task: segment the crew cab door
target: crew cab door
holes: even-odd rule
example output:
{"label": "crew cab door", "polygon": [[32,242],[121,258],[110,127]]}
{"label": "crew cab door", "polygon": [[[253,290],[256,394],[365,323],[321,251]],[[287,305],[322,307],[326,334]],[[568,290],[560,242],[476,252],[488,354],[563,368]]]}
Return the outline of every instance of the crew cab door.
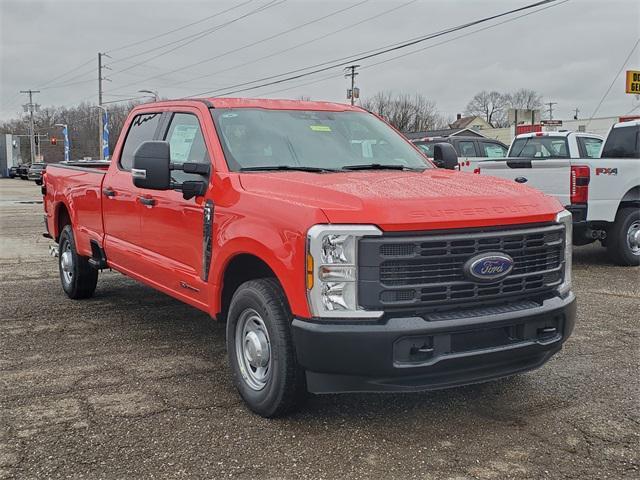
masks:
{"label": "crew cab door", "polygon": [[507,158],[500,160],[488,160],[479,162],[480,174],[508,179],[539,190],[558,199],[565,206],[570,205],[570,186],[571,164],[570,159],[549,159]]}
{"label": "crew cab door", "polygon": [[[149,282],[195,306],[206,306],[208,289],[203,273],[204,200],[201,196],[185,200],[181,192],[172,190],[161,191],[149,190],[142,190],[140,200],[141,241],[142,252],[140,274],[147,278]],[[168,117],[159,138],[170,143],[171,164],[181,164],[187,162],[211,163],[198,111],[185,108],[183,111],[164,114]],[[184,173],[178,170],[172,170],[172,181],[179,183],[188,180],[209,180],[201,175]]]}
{"label": "crew cab door", "polygon": [[141,189],[134,186],[130,171],[133,164],[133,157],[134,153],[141,143],[155,139],[160,125],[161,113],[143,113],[135,116],[130,123],[120,154],[114,159],[102,183],[102,207],[105,237],[105,248],[109,261],[120,270],[126,273],[135,273],[139,264],[141,241],[140,219],[141,207],[138,198],[142,193]]}

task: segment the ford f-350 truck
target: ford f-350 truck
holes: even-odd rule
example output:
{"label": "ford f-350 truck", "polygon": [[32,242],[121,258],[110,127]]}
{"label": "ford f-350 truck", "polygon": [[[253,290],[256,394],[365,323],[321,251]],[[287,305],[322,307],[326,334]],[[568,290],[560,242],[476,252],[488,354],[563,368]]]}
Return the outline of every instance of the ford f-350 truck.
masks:
{"label": "ford f-350 truck", "polygon": [[[573,330],[576,300],[571,290],[571,216],[556,200],[514,182],[436,168],[411,143],[375,115],[356,107],[324,102],[219,98],[149,103],[132,109],[108,166],[50,165],[43,178],[47,233],[57,244],[61,287],[72,300],[93,296],[100,269],[111,268],[225,321],[229,362],[238,391],[252,411],[267,417],[281,415],[300,404],[306,393],[420,391],[487,381],[540,367],[557,352]],[[435,147],[435,159],[453,169],[458,161],[449,144]]]}

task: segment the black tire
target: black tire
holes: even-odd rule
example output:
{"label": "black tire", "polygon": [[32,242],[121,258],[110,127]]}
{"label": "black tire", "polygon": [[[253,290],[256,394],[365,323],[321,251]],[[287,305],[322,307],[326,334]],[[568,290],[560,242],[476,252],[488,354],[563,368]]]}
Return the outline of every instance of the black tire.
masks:
{"label": "black tire", "polygon": [[41,186],[43,183],[43,181],[41,180],[35,180],[35,184],[39,186]]}
{"label": "black tire", "polygon": [[617,264],[623,266],[635,266],[640,265],[640,249],[631,247],[628,237],[629,233],[632,228],[637,228],[640,223],[640,209],[633,207],[626,207],[620,209],[616,215],[616,219],[611,229],[609,229],[607,236],[607,248],[608,254],[612,261]]}
{"label": "black tire", "polygon": [[[69,224],[63,228],[59,238],[59,248],[58,261],[60,278],[63,289],[69,298],[74,299],[83,299],[91,297],[94,293],[96,288],[98,276],[98,271],[89,265],[87,257],[81,256],[77,253],[72,229]],[[63,256],[66,251],[70,252],[70,256],[72,263],[67,271],[63,266]]]}
{"label": "black tire", "polygon": [[[228,358],[234,383],[243,399],[252,411],[266,418],[282,416],[294,410],[302,404],[306,396],[306,386],[303,368],[298,365],[291,332],[292,316],[282,289],[277,281],[272,277],[244,282],[235,292],[230,303],[226,329]],[[236,339],[238,335],[245,338],[243,332],[237,333],[239,323],[244,325],[246,316],[254,313],[259,316],[268,334],[267,340],[270,348],[269,362],[263,388],[251,387],[251,374],[243,373],[246,364],[241,360],[242,350],[239,357]]]}

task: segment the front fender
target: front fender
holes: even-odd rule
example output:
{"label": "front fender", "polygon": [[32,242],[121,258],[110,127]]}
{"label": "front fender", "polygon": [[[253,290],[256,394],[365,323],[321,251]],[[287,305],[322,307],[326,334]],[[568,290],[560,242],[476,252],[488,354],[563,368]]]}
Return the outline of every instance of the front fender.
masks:
{"label": "front fender", "polygon": [[214,249],[211,273],[212,289],[211,303],[212,315],[217,315],[221,309],[221,298],[224,274],[230,262],[238,255],[247,254],[253,255],[263,261],[274,273],[283,288],[293,314],[308,317],[309,313],[306,297],[305,279],[304,274],[305,241],[306,237],[299,232],[289,231],[277,231],[265,225],[252,225],[248,227],[228,227],[223,234],[218,234],[217,239],[225,238],[224,243],[218,243]]}

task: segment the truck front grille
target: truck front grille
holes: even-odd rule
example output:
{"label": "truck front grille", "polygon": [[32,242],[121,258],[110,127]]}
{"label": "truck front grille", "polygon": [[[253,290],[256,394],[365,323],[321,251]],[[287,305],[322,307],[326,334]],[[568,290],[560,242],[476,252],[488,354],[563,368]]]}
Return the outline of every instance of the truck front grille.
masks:
{"label": "truck front grille", "polygon": [[[368,309],[387,309],[413,307],[453,307],[463,305],[467,307],[482,304],[494,304],[519,298],[541,297],[550,292],[561,283],[563,277],[564,259],[564,226],[555,224],[525,228],[521,227],[505,230],[473,230],[460,233],[417,234],[402,236],[388,234],[378,237],[362,238],[359,245],[359,304]],[[468,260],[481,252],[499,252],[509,254],[514,259],[514,266],[509,275],[493,283],[478,283],[466,278],[463,267]]]}

